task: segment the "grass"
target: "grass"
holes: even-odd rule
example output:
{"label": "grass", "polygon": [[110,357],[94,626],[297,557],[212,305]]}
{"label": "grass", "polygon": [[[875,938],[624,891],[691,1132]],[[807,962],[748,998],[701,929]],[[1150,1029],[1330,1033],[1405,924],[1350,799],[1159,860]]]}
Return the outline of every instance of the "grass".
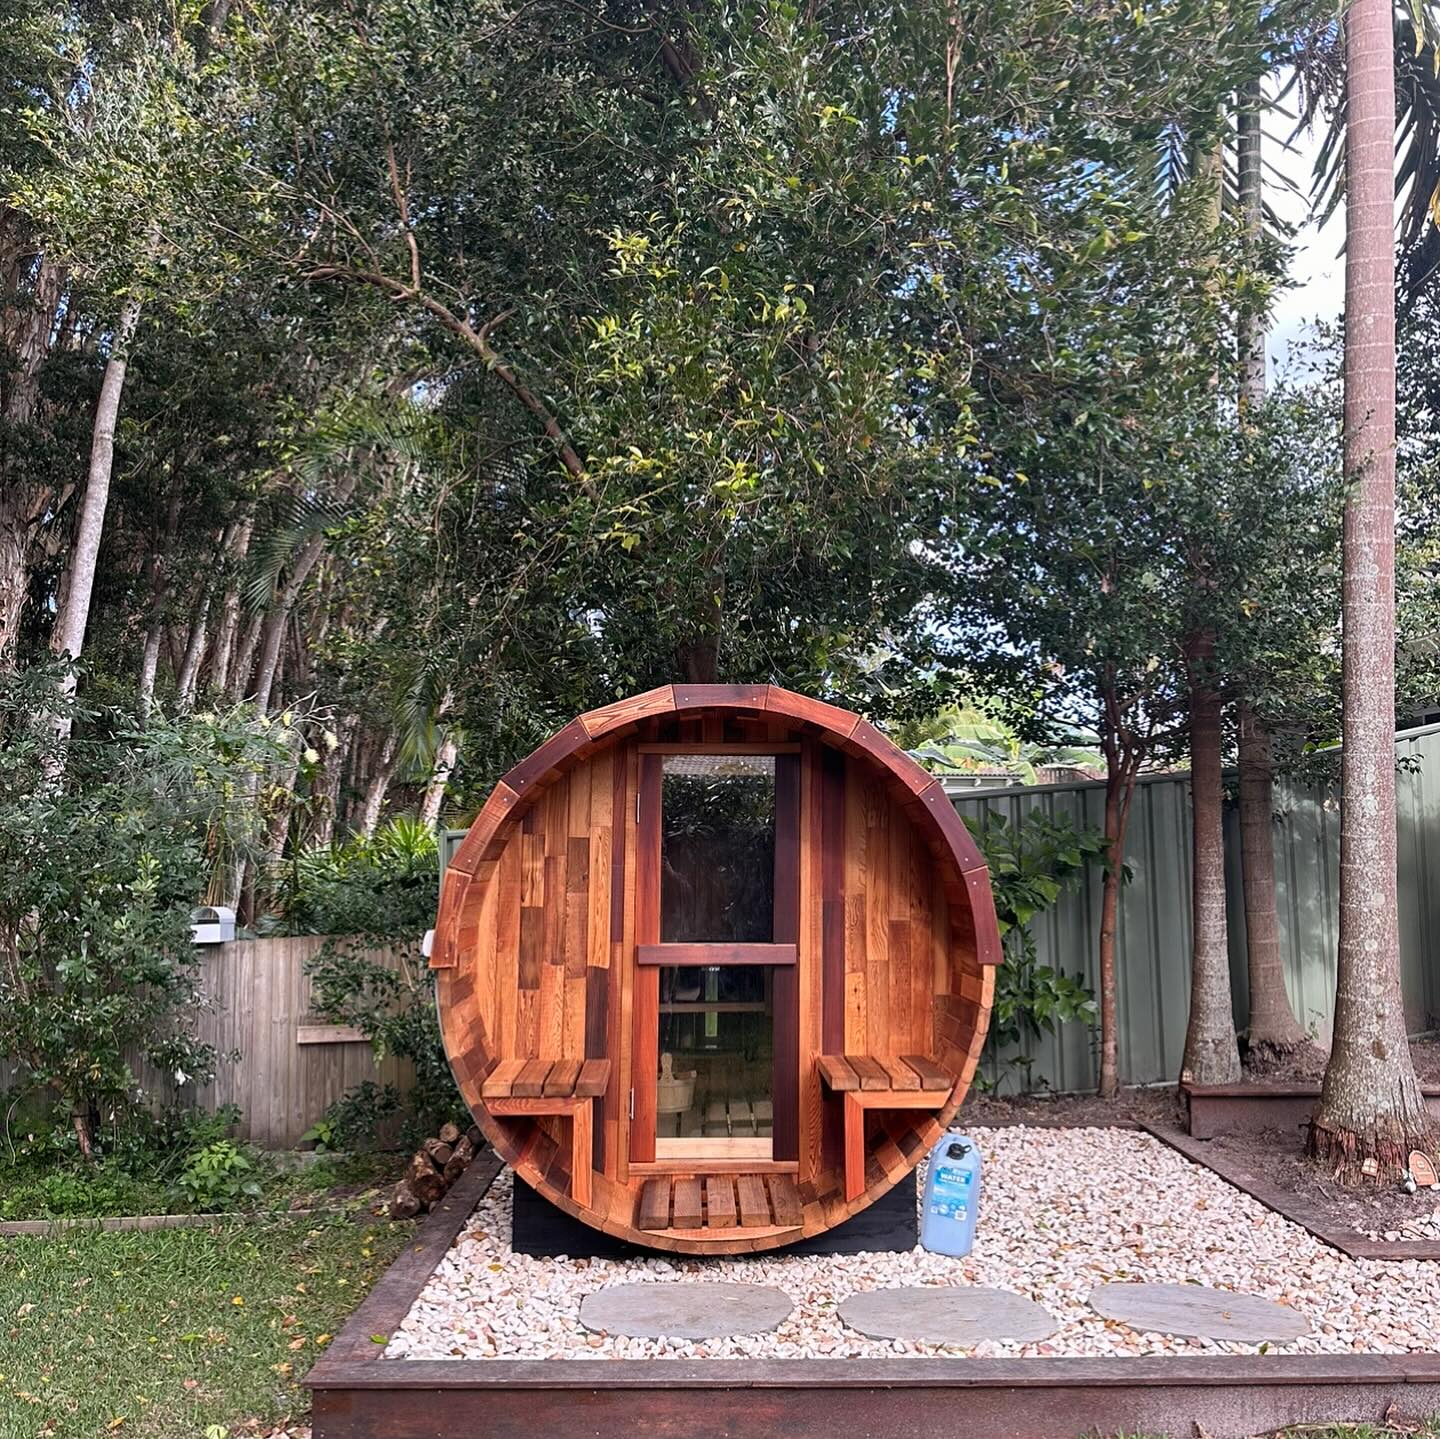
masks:
{"label": "grass", "polygon": [[220,1439],[254,1421],[271,1422],[306,1411],[306,1395],[297,1382],[413,1232],[410,1225],[362,1225],[350,1220],[280,1220],[269,1223],[122,1234],[72,1232],[59,1239],[0,1239],[0,1439]]}

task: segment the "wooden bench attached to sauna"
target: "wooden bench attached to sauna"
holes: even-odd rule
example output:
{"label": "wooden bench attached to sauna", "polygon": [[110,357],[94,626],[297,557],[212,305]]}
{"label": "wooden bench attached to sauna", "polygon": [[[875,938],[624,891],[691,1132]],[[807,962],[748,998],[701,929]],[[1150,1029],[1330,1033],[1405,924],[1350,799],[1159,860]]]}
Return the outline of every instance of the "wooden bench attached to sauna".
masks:
{"label": "wooden bench attached to sauna", "polygon": [[939,782],[858,715],[772,686],[675,685],[620,701],[577,718],[501,779],[446,868],[432,956],[444,1042],[459,1087],[496,1152],[545,1200],[607,1234],[655,1249],[711,1254],[775,1248],[841,1225],[906,1177],[950,1123],[969,1088],[986,1034],[1000,942],[985,864]]}
{"label": "wooden bench attached to sauna", "polygon": [[481,1092],[489,1113],[503,1118],[551,1116],[567,1119],[570,1124],[570,1196],[578,1205],[591,1203],[591,1154],[593,1143],[592,1101],[604,1094],[609,1080],[611,1061],[602,1059],[584,1060],[501,1060],[482,1083]]}
{"label": "wooden bench attached to sauna", "polygon": [[866,1187],[865,1115],[867,1111],[912,1109],[934,1111],[946,1107],[955,1077],[924,1056],[823,1055],[817,1060],[824,1085],[833,1093],[842,1096],[844,1119],[844,1166],[845,1196],[848,1202],[861,1197]]}

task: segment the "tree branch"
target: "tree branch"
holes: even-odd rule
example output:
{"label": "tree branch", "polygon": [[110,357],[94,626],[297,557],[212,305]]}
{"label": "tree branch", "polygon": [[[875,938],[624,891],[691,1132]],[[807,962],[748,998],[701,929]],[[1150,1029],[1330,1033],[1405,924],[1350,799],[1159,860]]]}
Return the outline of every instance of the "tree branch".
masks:
{"label": "tree branch", "polygon": [[595,497],[593,484],[580,457],[557,419],[488,342],[488,332],[511,312],[506,312],[477,329],[471,323],[415,284],[408,285],[378,271],[363,270],[343,265],[321,265],[306,271],[306,279],[314,281],[334,280],[374,287],[391,296],[396,302],[416,304],[469,346],[540,424],[544,433],[555,445],[562,463],[588,496]]}

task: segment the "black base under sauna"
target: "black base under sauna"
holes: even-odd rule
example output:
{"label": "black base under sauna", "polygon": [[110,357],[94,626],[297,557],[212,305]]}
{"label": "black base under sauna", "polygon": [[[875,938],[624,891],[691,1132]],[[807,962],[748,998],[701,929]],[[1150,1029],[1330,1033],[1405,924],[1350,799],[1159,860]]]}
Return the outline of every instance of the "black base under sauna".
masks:
{"label": "black base under sauna", "polygon": [[[517,1177],[514,1186],[512,1248],[515,1252],[538,1257],[610,1258],[656,1257],[659,1251],[643,1248],[592,1228],[562,1211]],[[757,1258],[785,1254],[801,1256],[844,1255],[865,1252],[906,1252],[918,1243],[916,1179],[911,1175],[894,1186],[866,1209],[836,1227],[781,1250],[766,1251]],[[719,1257],[730,1259],[747,1257],[727,1254]]]}

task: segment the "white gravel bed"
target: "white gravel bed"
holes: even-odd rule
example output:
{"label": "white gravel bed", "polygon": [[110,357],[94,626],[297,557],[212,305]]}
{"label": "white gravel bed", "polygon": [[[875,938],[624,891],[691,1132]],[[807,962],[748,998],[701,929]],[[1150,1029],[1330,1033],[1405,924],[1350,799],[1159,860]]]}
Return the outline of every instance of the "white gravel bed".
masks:
{"label": "white gravel bed", "polygon": [[[614,1260],[528,1257],[509,1249],[512,1176],[503,1171],[387,1346],[387,1358],[573,1359],[894,1357],[898,1355],[1005,1357],[1229,1353],[1399,1352],[1440,1348],[1440,1262],[1351,1261],[1145,1133],[1097,1128],[1010,1128],[973,1130],[984,1164],[979,1232],[972,1254],[961,1261],[915,1249],[902,1253],[788,1258],[783,1252],[742,1258],[661,1257]],[[1055,1335],[1035,1343],[982,1342],[970,1348],[867,1339],[843,1325],[835,1310],[848,1293],[885,1287],[971,1283],[1005,1288],[1045,1306],[1060,1323]],[[679,1283],[701,1279],[770,1284],[787,1292],[796,1308],[773,1333],[702,1341],[645,1340],[588,1334],[578,1323],[579,1302],[586,1293],[619,1283]],[[1109,1281],[1192,1282],[1233,1289],[1292,1306],[1310,1319],[1311,1332],[1293,1344],[1265,1346],[1141,1333],[1093,1314],[1085,1302],[1093,1286]]]}

